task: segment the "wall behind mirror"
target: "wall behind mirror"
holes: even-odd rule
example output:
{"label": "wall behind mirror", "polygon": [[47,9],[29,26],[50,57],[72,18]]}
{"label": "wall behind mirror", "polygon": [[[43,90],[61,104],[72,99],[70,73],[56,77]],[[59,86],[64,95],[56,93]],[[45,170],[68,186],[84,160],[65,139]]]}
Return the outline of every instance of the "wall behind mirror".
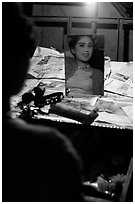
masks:
{"label": "wall behind mirror", "polygon": [[69,97],[88,97],[91,95],[104,95],[104,36],[102,35],[97,35],[81,34],[79,35],[76,34],[72,35],[66,35],[64,39],[64,43],[65,63],[65,79],[66,95]]}

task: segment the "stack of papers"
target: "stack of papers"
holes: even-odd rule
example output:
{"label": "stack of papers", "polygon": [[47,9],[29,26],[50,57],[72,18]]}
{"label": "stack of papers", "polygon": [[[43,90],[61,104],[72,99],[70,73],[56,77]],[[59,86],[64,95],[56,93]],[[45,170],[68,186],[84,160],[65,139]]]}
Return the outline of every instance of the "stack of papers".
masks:
{"label": "stack of papers", "polygon": [[[121,95],[133,98],[133,63],[120,63],[118,62],[116,67],[115,67],[113,71],[113,67],[112,65],[112,73],[109,79],[105,81],[104,88],[105,91],[116,93],[120,95]],[[113,65],[113,63],[111,64]]]}
{"label": "stack of papers", "polygon": [[124,128],[131,128],[131,130],[133,125],[132,123],[129,119],[129,118],[124,115],[110,114],[106,112],[101,112],[100,114],[99,112],[99,116],[95,119],[95,122],[101,123],[101,122],[106,124],[110,124],[114,126],[118,126]]}
{"label": "stack of papers", "polygon": [[40,79],[47,78],[52,78],[65,79],[65,68],[64,53],[60,53],[57,51],[53,49],[38,47],[37,48],[31,60],[31,61],[28,73],[29,78],[36,78]]}
{"label": "stack of papers", "polygon": [[[99,109],[99,116],[95,119],[94,123],[97,124],[110,124],[111,126],[115,126],[123,128],[127,128],[132,129],[133,127],[133,101],[131,98],[125,97],[125,100],[122,100],[122,97],[119,97],[119,99],[117,95],[116,99],[115,97],[105,97],[99,98],[97,102],[97,106]],[[123,97],[124,99],[124,96]]]}

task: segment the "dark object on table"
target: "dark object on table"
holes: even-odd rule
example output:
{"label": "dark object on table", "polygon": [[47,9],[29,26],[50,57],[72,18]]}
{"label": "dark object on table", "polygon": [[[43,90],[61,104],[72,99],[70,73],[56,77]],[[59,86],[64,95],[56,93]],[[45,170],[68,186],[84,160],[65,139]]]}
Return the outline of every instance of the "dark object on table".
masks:
{"label": "dark object on table", "polygon": [[33,100],[34,101],[34,105],[37,107],[41,108],[45,106],[45,105],[54,104],[62,101],[64,97],[64,96],[63,92],[55,92],[51,94],[45,95],[46,87],[45,89],[45,84],[41,82],[37,85],[37,86],[33,88],[33,90],[27,92],[22,95],[22,100],[19,104],[22,108],[20,109],[23,109],[23,106],[26,105],[30,104]]}
{"label": "dark object on table", "polygon": [[46,89],[45,88],[45,84],[41,82],[33,89],[33,90],[35,94],[35,96],[40,97],[42,97],[44,94]]}
{"label": "dark object on table", "polygon": [[59,103],[51,105],[50,110],[49,112],[52,113],[65,117],[78,121],[85,124],[90,124],[97,118],[98,114],[96,109],[94,109],[90,111],[83,109],[79,110],[76,108],[71,106],[70,103],[68,104],[65,99],[65,101],[63,101]]}
{"label": "dark object on table", "polygon": [[37,95],[35,95],[34,100],[34,105],[38,107],[43,107],[46,106],[44,105],[55,104],[62,101],[64,97],[63,92],[57,92],[47,95],[45,95],[40,97]]}
{"label": "dark object on table", "polygon": [[22,96],[22,102],[26,104],[28,104],[32,101],[34,100],[34,94],[33,96],[32,92],[26,92],[28,93],[24,93]]}

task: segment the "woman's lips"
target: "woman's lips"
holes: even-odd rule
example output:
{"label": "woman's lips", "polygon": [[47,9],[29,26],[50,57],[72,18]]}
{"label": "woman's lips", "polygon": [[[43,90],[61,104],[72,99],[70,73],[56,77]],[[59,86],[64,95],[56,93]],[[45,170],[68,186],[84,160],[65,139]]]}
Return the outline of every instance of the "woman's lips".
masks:
{"label": "woman's lips", "polygon": [[89,58],[90,54],[85,53],[81,55],[84,56],[82,57]]}

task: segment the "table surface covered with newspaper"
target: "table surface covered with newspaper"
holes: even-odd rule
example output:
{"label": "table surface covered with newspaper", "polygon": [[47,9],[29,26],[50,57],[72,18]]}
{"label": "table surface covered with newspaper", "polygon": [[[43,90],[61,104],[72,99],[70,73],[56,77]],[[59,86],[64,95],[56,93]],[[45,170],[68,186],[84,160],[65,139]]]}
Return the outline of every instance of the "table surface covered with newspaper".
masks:
{"label": "table surface covered with newspaper", "polygon": [[[94,121],[91,125],[108,127],[126,129],[133,129],[133,62],[116,62],[112,61],[105,63],[104,80],[105,78],[104,87],[104,96],[91,96],[84,98],[70,99],[70,103],[75,104],[80,104],[80,107],[90,112],[95,106],[99,109],[98,113],[99,115]],[[46,88],[45,95],[56,92],[62,92],[65,96],[65,62],[64,53],[60,53],[53,49],[41,47],[37,47],[37,48],[31,60],[26,80],[22,89],[19,94],[11,98],[11,103],[12,117],[19,117],[20,112],[17,105],[21,99],[22,94],[27,92],[31,90],[41,82],[45,84]],[[55,114],[47,114],[49,107],[45,106],[41,110],[47,113],[43,115],[39,114],[38,113],[37,118],[43,118],[61,122],[78,123],[80,122],[65,117],[59,116]]]}

